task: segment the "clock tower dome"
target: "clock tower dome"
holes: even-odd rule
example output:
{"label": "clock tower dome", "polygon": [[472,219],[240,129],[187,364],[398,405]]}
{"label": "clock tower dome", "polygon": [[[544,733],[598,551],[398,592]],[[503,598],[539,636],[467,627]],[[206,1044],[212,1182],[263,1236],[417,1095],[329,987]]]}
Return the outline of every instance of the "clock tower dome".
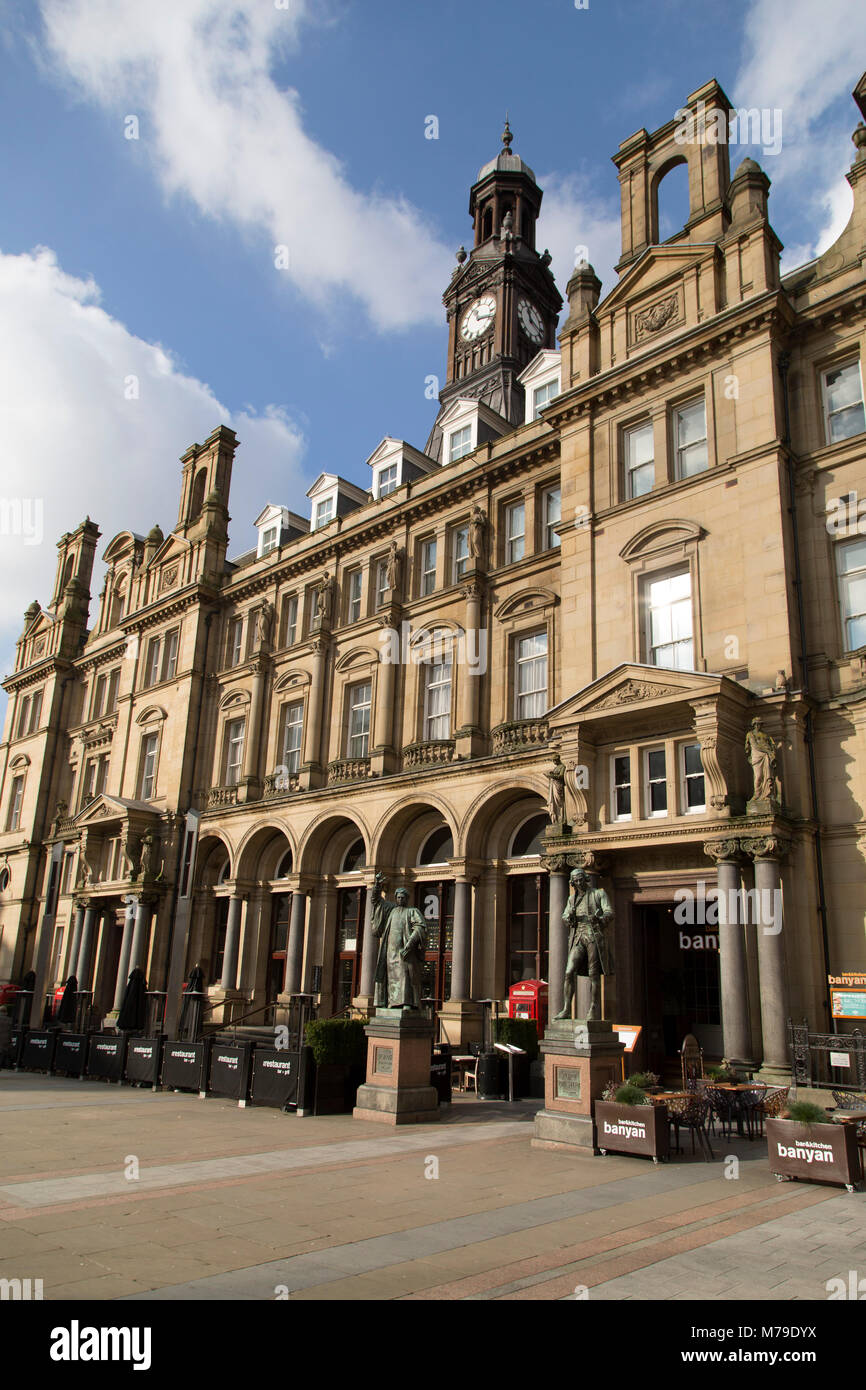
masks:
{"label": "clock tower dome", "polygon": [[[474,243],[468,256],[463,248],[457,253],[458,265],[443,297],[449,324],[447,381],[440,395],[440,417],[457,396],[477,399],[515,426],[524,422],[524,391],[516,378],[540,350],[556,347],[556,327],[562,301],[549,268],[550,254],[536,251],[536,224],[543,196],[531,168],[510,149],[514,137],[506,120],[501,152],[481,169],[470,193],[469,212],[473,219]],[[427,453],[438,459],[442,447],[438,420],[427,445]]]}

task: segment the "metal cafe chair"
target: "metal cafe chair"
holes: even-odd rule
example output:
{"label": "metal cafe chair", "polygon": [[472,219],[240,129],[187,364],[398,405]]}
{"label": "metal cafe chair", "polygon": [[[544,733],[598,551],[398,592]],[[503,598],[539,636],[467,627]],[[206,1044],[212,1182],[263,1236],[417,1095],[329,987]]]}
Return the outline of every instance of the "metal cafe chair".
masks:
{"label": "metal cafe chair", "polygon": [[702,1048],[693,1034],[687,1034],[680,1048],[683,1090],[696,1090],[695,1083],[704,1077]]}
{"label": "metal cafe chair", "polygon": [[737,1113],[736,1093],[724,1090],[718,1087],[709,1085],[705,1087],[704,1096],[708,1104],[711,1119],[713,1123],[713,1130],[715,1118],[719,1120],[723,1138],[731,1136],[733,1123]]}
{"label": "metal cafe chair", "polygon": [[681,1152],[679,1141],[679,1129],[688,1129],[691,1136],[691,1153],[695,1154],[695,1135],[697,1137],[706,1161],[714,1161],[707,1130],[710,1113],[710,1105],[705,1097],[693,1094],[683,1097],[673,1097],[667,1101],[669,1119],[674,1128],[676,1151]]}
{"label": "metal cafe chair", "polygon": [[787,1102],[790,1088],[786,1087],[775,1087],[767,1090],[764,1094],[759,1113],[759,1136],[763,1134],[763,1121],[768,1118],[779,1118]]}

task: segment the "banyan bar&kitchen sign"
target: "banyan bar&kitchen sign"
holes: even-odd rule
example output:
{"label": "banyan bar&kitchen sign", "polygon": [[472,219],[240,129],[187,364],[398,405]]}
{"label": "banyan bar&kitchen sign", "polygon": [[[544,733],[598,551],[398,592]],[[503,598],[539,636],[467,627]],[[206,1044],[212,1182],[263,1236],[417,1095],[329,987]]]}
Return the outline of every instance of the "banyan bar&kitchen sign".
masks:
{"label": "banyan bar&kitchen sign", "polygon": [[841,974],[827,976],[830,987],[832,1016],[838,1019],[866,1019],[866,973],[845,972]]}

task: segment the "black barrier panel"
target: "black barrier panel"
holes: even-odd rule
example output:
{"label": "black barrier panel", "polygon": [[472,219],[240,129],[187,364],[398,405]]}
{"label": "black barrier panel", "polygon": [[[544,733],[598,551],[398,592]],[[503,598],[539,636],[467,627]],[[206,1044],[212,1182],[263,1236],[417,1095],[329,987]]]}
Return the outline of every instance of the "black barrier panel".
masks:
{"label": "black barrier panel", "polygon": [[163,1058],[162,1085],[175,1089],[187,1089],[198,1092],[204,1091],[207,1074],[207,1063],[210,1046],[210,1040],[197,1042],[184,1042],[174,1041],[165,1043]]}
{"label": "black barrier panel", "polygon": [[69,1034],[61,1033],[57,1037],[54,1059],[54,1071],[62,1071],[68,1076],[81,1076],[84,1070],[87,1050],[87,1034]]}
{"label": "black barrier panel", "polygon": [[9,1064],[16,1067],[20,1065],[24,1042],[27,1034],[27,1029],[24,1027],[16,1027],[11,1031],[9,1060]]}
{"label": "black barrier panel", "polygon": [[124,1072],[125,1079],[131,1083],[141,1083],[156,1085],[158,1081],[161,1056],[162,1037],[129,1039]]}
{"label": "black barrier panel", "polygon": [[21,1068],[48,1071],[52,1069],[56,1035],[53,1030],[35,1030],[28,1032],[22,1051]]}
{"label": "black barrier panel", "polygon": [[122,1078],[126,1044],[126,1038],[122,1035],[92,1035],[90,1042],[86,1075],[118,1081]]}
{"label": "black barrier panel", "polygon": [[214,1041],[211,1052],[208,1091],[216,1095],[236,1100],[244,1100],[248,1097],[251,1057],[251,1043],[231,1044],[222,1044]]}
{"label": "black barrier panel", "polygon": [[256,1047],[254,1056],[252,1075],[252,1104],[276,1106],[283,1109],[298,1103],[299,1081],[301,1066],[301,1053],[274,1049]]}
{"label": "black barrier panel", "polygon": [[434,1053],[431,1064],[431,1085],[436,1088],[440,1103],[452,1103],[451,1069],[452,1065],[450,1054],[444,1056]]}

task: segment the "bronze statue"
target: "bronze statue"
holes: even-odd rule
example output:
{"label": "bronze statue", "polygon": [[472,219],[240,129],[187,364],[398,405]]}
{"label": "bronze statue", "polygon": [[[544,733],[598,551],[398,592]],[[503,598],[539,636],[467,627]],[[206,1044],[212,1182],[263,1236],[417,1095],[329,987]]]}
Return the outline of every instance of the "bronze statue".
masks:
{"label": "bronze statue", "polygon": [[753,800],[781,800],[781,792],[777,764],[777,746],[772,737],[763,731],[762,722],[758,716],[751,721],[750,729],[745,741],[745,748],[748,759],[752,767],[754,785]]}
{"label": "bronze statue", "polygon": [[374,1002],[377,1007],[419,1009],[422,995],[423,964],[426,946],[426,925],[420,910],[408,906],[408,894],[405,888],[398,889],[393,902],[384,899],[384,875],[376,874],[372,894],[372,933],[380,941],[375,977],[375,993]]}
{"label": "bronze statue", "polygon": [[570,875],[570,893],[563,915],[563,921],[570,927],[568,955],[564,983],[564,1008],[554,1017],[565,1020],[570,1017],[575,988],[575,980],[578,975],[588,977],[591,985],[591,1002],[587,1017],[588,1022],[600,1018],[600,975],[613,973],[612,955],[605,934],[605,927],[613,918],[613,912],[607,895],[603,890],[591,888],[585,869],[577,868]]}

